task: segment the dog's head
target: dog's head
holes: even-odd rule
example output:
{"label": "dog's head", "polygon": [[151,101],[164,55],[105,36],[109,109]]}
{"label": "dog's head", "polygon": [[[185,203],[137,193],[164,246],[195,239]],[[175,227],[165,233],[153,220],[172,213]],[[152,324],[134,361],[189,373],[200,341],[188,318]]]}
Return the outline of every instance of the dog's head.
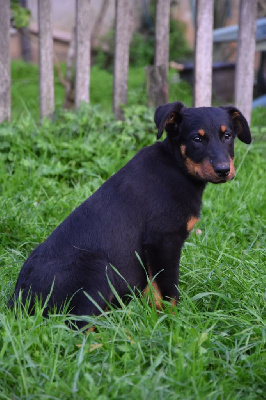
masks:
{"label": "dog's head", "polygon": [[233,107],[210,107],[186,108],[180,101],[163,105],[156,109],[154,120],[158,129],[157,137],[160,138],[165,130],[172,145],[178,148],[184,161],[186,167],[189,174],[198,179],[206,182],[219,183],[225,182],[233,179],[235,175],[234,160],[234,140],[236,136],[243,142],[247,144],[251,143],[251,136],[249,127],[245,118],[237,108]]}

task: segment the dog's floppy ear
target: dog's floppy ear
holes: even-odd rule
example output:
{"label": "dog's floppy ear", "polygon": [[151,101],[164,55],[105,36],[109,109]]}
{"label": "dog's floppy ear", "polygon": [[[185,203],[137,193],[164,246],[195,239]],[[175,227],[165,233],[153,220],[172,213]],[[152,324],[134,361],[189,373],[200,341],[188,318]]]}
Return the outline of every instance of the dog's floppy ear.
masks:
{"label": "dog's floppy ear", "polygon": [[158,139],[162,136],[164,129],[166,130],[169,135],[174,136],[179,133],[179,125],[182,119],[181,110],[185,107],[183,103],[179,102],[172,102],[174,103],[169,103],[161,106],[156,109],[154,117],[154,121],[158,129],[157,137]]}
{"label": "dog's floppy ear", "polygon": [[239,139],[243,142],[247,144],[250,144],[252,139],[251,138],[251,133],[247,122],[245,118],[241,112],[236,107],[230,106],[228,107],[224,107],[222,108],[226,109],[232,120],[233,124],[233,126]]}

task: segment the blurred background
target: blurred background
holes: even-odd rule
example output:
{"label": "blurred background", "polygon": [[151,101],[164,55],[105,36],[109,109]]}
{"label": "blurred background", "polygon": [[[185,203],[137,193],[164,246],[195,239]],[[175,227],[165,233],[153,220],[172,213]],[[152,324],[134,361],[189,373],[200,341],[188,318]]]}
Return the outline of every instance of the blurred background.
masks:
{"label": "blurred background", "polygon": [[[14,117],[29,108],[34,116],[38,117],[38,66],[38,0],[11,0],[12,18],[10,49],[12,61],[12,112]],[[194,0],[172,0],[170,8],[169,64],[169,100],[182,100],[187,105],[192,105],[193,67],[196,4]],[[89,27],[91,36],[91,74],[90,103],[95,104],[101,103],[106,110],[111,110],[112,104],[114,45],[115,0],[91,0],[90,5]],[[133,14],[130,29],[131,34],[129,64],[128,93],[127,104],[147,104],[147,97],[145,83],[145,66],[154,64],[155,20],[156,0],[134,0]],[[76,0],[52,0],[52,7],[55,81],[55,106],[74,107],[74,74],[68,71],[74,67],[74,52],[73,48]],[[240,0],[214,0],[214,30],[218,29],[213,49],[213,77],[212,100],[214,105],[233,102],[235,66],[237,54],[236,33],[233,41],[224,40],[224,32],[219,33],[219,28],[227,29],[238,24]],[[266,69],[264,64],[265,54],[264,47],[256,50],[254,69],[254,98],[258,97],[266,93]],[[264,18],[266,14],[266,0],[258,0],[258,18]],[[66,87],[72,87],[67,92]]]}

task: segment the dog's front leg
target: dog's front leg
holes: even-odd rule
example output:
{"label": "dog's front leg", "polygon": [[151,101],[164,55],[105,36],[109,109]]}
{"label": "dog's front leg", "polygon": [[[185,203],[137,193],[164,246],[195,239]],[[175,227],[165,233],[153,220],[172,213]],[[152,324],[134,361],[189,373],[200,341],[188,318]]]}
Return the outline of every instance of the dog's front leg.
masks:
{"label": "dog's front leg", "polygon": [[[157,309],[161,309],[161,301],[164,300],[170,301],[173,305],[177,303],[179,297],[178,288],[179,261],[183,242],[175,235],[167,235],[161,237],[159,241],[157,240],[152,243],[145,242],[146,258],[146,267],[150,282],[154,289],[154,298]],[[149,284],[147,288],[149,291]]]}

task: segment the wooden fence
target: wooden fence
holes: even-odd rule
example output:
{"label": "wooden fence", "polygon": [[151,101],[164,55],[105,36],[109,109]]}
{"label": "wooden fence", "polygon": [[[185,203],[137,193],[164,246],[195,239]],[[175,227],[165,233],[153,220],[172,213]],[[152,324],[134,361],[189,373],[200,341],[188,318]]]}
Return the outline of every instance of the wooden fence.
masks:
{"label": "wooden fence", "polygon": [[[253,71],[255,47],[257,0],[241,0],[240,5],[238,46],[235,85],[235,105],[240,108],[249,122],[251,118],[253,85]],[[194,106],[211,106],[212,82],[212,54],[213,32],[213,0],[196,0],[196,9],[195,56],[194,81]],[[127,100],[127,84],[132,11],[135,3],[131,0],[116,0],[115,42],[114,76],[113,99],[113,111],[117,118],[122,118],[121,104],[125,104]],[[49,116],[53,113],[54,107],[53,49],[51,0],[38,0],[39,31],[40,117]],[[147,74],[147,80],[153,82],[152,92],[159,92],[155,95],[154,106],[160,98],[167,102],[168,94],[167,82],[169,57],[169,30],[170,0],[157,0],[155,43],[155,64]],[[88,24],[90,9],[90,0],[76,0],[76,54],[75,107],[79,106],[81,101],[89,102],[90,74],[90,28]],[[11,113],[10,96],[10,67],[9,44],[10,14],[10,0],[0,0],[0,122],[10,118]]]}

